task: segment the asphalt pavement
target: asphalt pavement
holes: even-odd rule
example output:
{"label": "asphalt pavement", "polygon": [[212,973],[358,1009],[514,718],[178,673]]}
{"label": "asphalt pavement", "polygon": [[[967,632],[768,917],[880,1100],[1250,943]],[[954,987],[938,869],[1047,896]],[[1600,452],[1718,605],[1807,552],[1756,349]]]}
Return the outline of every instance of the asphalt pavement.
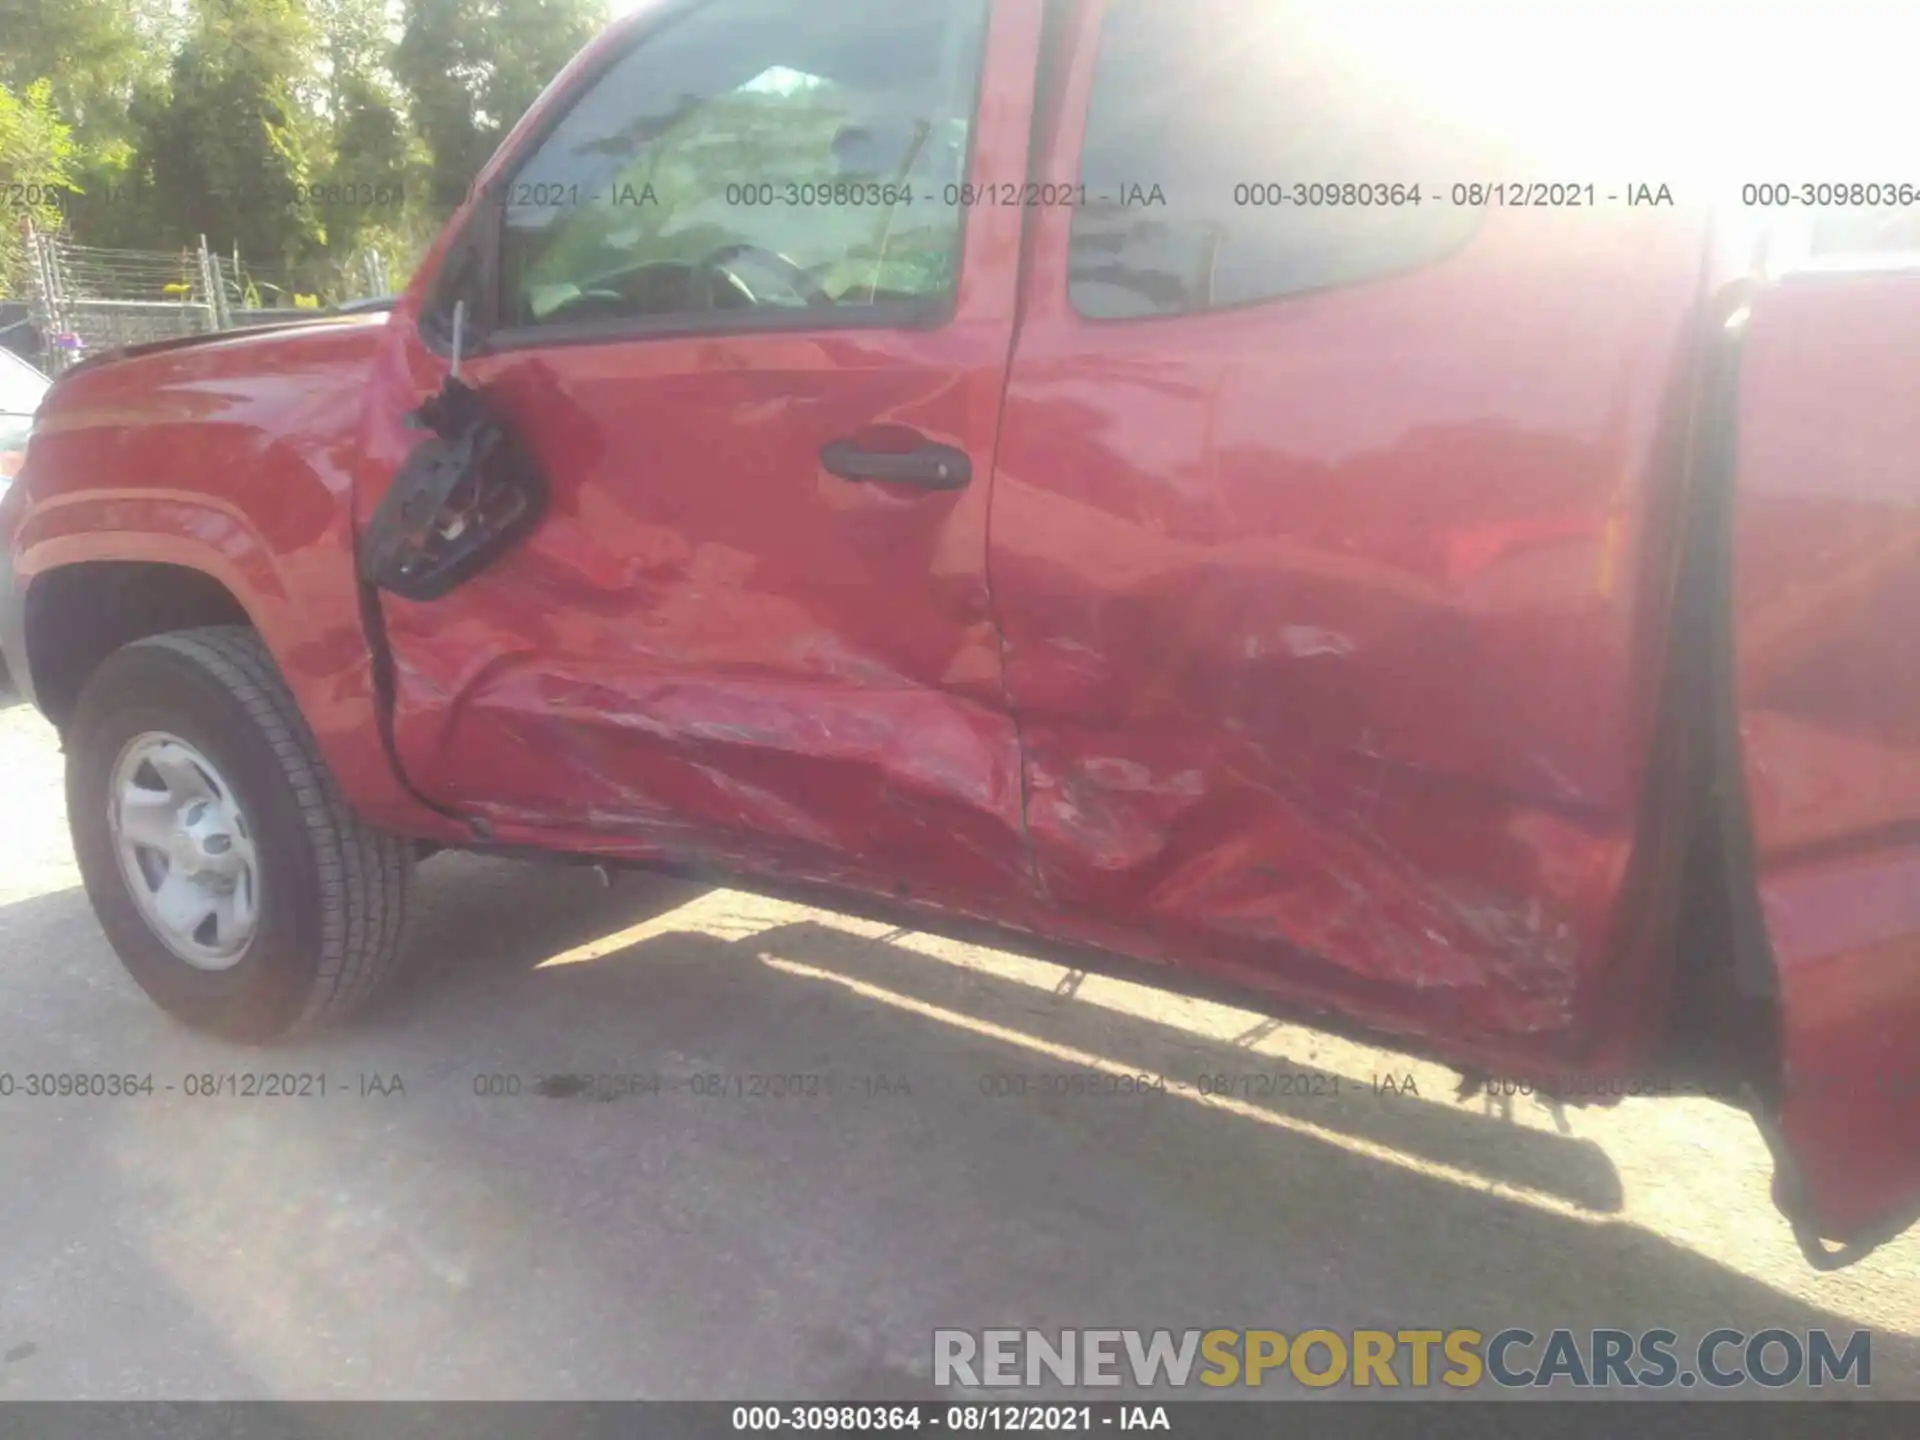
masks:
{"label": "asphalt pavement", "polygon": [[1703,1098],[1554,1111],[1527,1097],[1458,1103],[1445,1070],[1214,1004],[782,903],[665,880],[450,854],[422,866],[406,979],[378,1011],[347,1029],[270,1050],[224,1045],[175,1026],[126,979],[90,915],[66,838],[56,737],[35,712],[0,692],[0,1072],[151,1076],[152,1095],[0,1099],[0,1399],[939,1398],[928,1369],[935,1327],[1534,1328],[1874,1330],[1872,1396],[1920,1398],[1920,1240],[1910,1237],[1838,1275],[1810,1271],[1769,1203],[1766,1153],[1746,1116]]}

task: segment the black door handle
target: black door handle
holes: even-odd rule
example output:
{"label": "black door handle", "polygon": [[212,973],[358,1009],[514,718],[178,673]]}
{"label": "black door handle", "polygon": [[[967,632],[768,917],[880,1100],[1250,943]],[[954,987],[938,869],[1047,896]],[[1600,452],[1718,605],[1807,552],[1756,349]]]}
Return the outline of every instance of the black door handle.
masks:
{"label": "black door handle", "polygon": [[827,443],[820,452],[821,463],[829,472],[851,481],[909,485],[928,490],[952,490],[965,487],[971,480],[971,462],[965,451],[928,441],[907,452],[873,451],[844,438]]}

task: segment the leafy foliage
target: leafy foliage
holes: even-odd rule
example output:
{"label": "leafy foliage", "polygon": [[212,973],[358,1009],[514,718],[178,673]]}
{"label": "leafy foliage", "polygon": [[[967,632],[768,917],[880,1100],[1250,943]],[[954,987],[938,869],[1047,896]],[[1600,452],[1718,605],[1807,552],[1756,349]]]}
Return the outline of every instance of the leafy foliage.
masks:
{"label": "leafy foliage", "polygon": [[0,218],[0,297],[17,291],[25,252],[24,221],[48,227],[59,222],[58,195],[71,186],[76,147],[70,129],[54,110],[50,81],[38,80],[17,95],[5,84],[0,84],[0,200],[8,206]]}
{"label": "leafy foliage", "polygon": [[[161,250],[195,246],[202,233],[217,253],[237,252],[283,290],[335,296],[358,284],[369,255],[399,284],[501,137],[570,56],[605,22],[602,0],[0,0],[0,181],[56,187],[65,199],[32,212],[38,225],[62,224],[82,244]],[[0,214],[0,287],[19,265],[17,205]]]}
{"label": "leafy foliage", "polygon": [[393,71],[409,97],[413,123],[429,154],[427,201],[442,219],[456,207],[472,180],[503,137],[563,65],[605,21],[605,11],[599,0],[404,0],[405,29],[394,56]]}
{"label": "leafy foliage", "polygon": [[151,200],[151,216],[165,234],[184,244],[203,232],[218,249],[236,245],[243,254],[283,266],[305,259],[320,243],[319,221],[302,202],[303,189],[311,180],[310,146],[317,137],[314,116],[304,103],[319,93],[310,20],[295,0],[197,0],[195,28],[173,60],[169,102],[163,112],[147,116],[134,170]]}

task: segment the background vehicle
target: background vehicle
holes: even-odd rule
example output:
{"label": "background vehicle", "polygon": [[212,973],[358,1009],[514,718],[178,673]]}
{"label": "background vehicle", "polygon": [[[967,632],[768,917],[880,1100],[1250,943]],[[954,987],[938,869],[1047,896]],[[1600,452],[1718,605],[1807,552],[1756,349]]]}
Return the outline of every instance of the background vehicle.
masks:
{"label": "background vehicle", "polygon": [[536,850],[722,875],[956,932],[970,925],[1201,977],[1574,1098],[1676,1064],[1750,1108],[1775,1148],[1778,1196],[1815,1264],[1837,1264],[1912,1220],[1920,1187],[1920,703],[1914,680],[1920,274],[1875,262],[1778,279],[1681,187],[1605,177],[1541,181],[1507,130],[1381,73],[1335,12],[1204,4],[850,0],[826,13],[763,0],[652,6],[581,54],[515,128],[391,315],[157,345],[81,365],[53,391],[25,481],[5,503],[0,642],[65,740],[76,851],[102,925],[142,986],[189,1022],[256,1039],[346,1012],[374,991],[396,957],[414,845]]}
{"label": "background vehicle", "polygon": [[[27,443],[33,424],[34,414],[51,382],[37,370],[8,351],[0,348],[0,497],[4,494],[23,465]],[[8,674],[4,657],[0,655],[0,684],[6,683]]]}
{"label": "background vehicle", "polygon": [[0,302],[0,349],[30,364],[40,353],[41,337],[27,306],[20,302]]}
{"label": "background vehicle", "polygon": [[34,414],[51,382],[35,368],[6,351],[0,351],[0,491],[10,482],[24,464],[27,439],[32,428]]}

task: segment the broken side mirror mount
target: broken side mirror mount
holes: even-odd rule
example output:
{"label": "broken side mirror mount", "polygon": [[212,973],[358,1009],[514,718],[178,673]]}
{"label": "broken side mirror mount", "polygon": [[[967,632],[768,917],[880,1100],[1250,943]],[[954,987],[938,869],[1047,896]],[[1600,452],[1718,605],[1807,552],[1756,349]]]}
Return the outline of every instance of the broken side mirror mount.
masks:
{"label": "broken side mirror mount", "polygon": [[439,392],[406,417],[408,426],[430,432],[404,460],[360,540],[360,563],[364,578],[408,600],[432,602],[475,575],[530,531],[544,513],[549,489],[535,462],[477,392],[460,375],[465,325],[465,301],[454,305],[451,369]]}

